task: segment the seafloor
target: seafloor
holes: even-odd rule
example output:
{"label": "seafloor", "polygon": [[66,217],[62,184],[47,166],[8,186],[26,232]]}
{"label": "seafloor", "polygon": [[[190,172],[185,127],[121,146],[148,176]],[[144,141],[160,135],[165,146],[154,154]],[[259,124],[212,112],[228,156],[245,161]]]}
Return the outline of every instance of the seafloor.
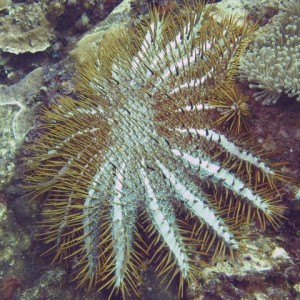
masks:
{"label": "seafloor", "polygon": [[[38,214],[36,207],[25,197],[22,185],[23,143],[35,142],[35,117],[40,107],[49,104],[62,95],[73,95],[73,81],[74,63],[80,62],[87,51],[94,51],[96,42],[105,35],[132,21],[134,17],[147,11],[147,1],[111,0],[42,0],[37,1],[23,0],[0,0],[0,174],[0,300],[19,299],[37,300],[48,299],[106,299],[106,295],[75,289],[75,284],[71,280],[68,268],[63,266],[50,266],[49,258],[40,257],[44,247],[35,237]],[[300,299],[300,201],[296,199],[287,199],[285,203],[286,209],[283,223],[276,232],[272,227],[263,232],[253,226],[249,240],[249,249],[241,253],[237,261],[215,261],[208,267],[204,268],[198,283],[185,291],[184,299]],[[253,99],[253,91],[245,84],[241,87],[250,98],[249,102],[252,118],[250,123],[251,133],[267,151],[278,150],[277,161],[289,161],[288,170],[299,182],[300,176],[300,102],[283,95],[275,105],[265,106]],[[219,9],[226,13],[249,14],[249,18],[264,26],[277,11],[279,1],[273,0],[243,1],[239,0],[231,1],[223,0],[218,3]],[[166,291],[155,274],[152,265],[143,275],[144,286],[141,290],[141,299],[176,299],[177,292],[175,285]],[[172,9],[176,1],[157,1],[156,4],[164,9]]]}

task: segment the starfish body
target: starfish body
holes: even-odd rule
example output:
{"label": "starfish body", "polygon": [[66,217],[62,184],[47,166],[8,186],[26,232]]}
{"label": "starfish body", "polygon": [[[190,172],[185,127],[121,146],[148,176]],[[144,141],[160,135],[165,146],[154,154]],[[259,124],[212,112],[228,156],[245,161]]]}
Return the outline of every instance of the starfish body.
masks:
{"label": "starfish body", "polygon": [[217,23],[213,18],[210,9],[202,3],[197,3],[193,6],[184,6],[179,15],[169,14],[161,17],[154,8],[149,17],[132,30],[121,32],[100,48],[99,53],[88,58],[85,66],[80,66],[77,82],[78,101],[65,97],[41,114],[46,131],[31,149],[34,154],[29,165],[30,173],[28,177],[33,196],[43,203],[43,239],[50,245],[49,252],[55,252],[54,261],[76,261],[76,279],[80,285],[95,286],[100,290],[106,288],[126,294],[132,290],[138,294],[138,287],[141,283],[139,271],[145,267],[142,256],[147,253],[156,264],[160,274],[170,282],[175,276],[179,276],[179,289],[182,296],[183,281],[193,282],[200,264],[195,261],[195,254],[206,256],[222,255],[228,252],[233,256],[240,249],[243,232],[238,229],[256,219],[264,229],[267,221],[274,225],[278,223],[283,209],[278,203],[282,185],[279,173],[266,161],[261,161],[254,148],[240,139],[237,143],[232,139],[238,135],[220,131],[221,127],[210,118],[210,111],[219,111],[224,102],[216,102],[216,91],[221,87],[232,86],[240,54],[244,52],[255,26],[244,24],[239,27],[234,19],[224,19]]}

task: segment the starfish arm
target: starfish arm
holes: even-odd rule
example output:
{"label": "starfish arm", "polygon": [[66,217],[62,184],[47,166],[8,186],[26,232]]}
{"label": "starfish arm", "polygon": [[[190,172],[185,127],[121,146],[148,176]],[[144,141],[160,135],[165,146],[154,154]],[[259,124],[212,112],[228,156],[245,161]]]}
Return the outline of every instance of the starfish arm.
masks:
{"label": "starfish arm", "polygon": [[179,196],[179,197],[185,204],[199,219],[216,233],[226,244],[234,249],[238,249],[238,244],[229,229],[222,221],[218,216],[214,210],[204,203],[205,200],[203,196],[199,195],[195,195],[188,187],[178,180],[178,178],[160,162],[156,159],[156,163],[164,175],[170,182],[175,191]]}
{"label": "starfish arm", "polygon": [[175,217],[167,216],[164,210],[165,210],[166,203],[162,204],[156,196],[149,179],[144,168],[141,168],[140,172],[143,179],[147,195],[147,210],[156,228],[162,237],[165,243],[173,254],[176,261],[179,269],[183,277],[187,278],[189,271],[189,265],[188,260],[187,250],[184,245],[179,234],[179,230],[175,222]]}
{"label": "starfish arm", "polygon": [[248,201],[254,206],[261,210],[266,214],[270,214],[272,213],[269,208],[269,204],[260,196],[256,194],[249,188],[237,177],[224,168],[222,168],[218,165],[207,159],[192,156],[185,152],[181,152],[177,149],[173,149],[172,151],[174,155],[181,157],[184,160],[188,162],[195,168],[200,168],[199,174],[201,178],[207,177],[211,177],[215,181],[225,186],[231,190],[236,194],[242,197]]}
{"label": "starfish arm", "polygon": [[125,229],[124,222],[122,205],[121,201],[123,189],[124,181],[124,169],[125,165],[123,163],[119,170],[117,170],[114,189],[115,193],[112,204],[112,220],[113,242],[116,262],[115,263],[115,287],[119,288],[124,278],[124,272],[126,268],[126,254],[127,250],[126,247],[128,246],[126,242]]}
{"label": "starfish arm", "polygon": [[273,175],[274,173],[272,169],[267,166],[264,162],[260,162],[258,157],[253,155],[248,151],[244,150],[237,146],[233,143],[228,140],[225,135],[218,133],[211,129],[199,128],[190,128],[186,129],[176,128],[174,130],[181,133],[186,134],[190,134],[194,136],[200,136],[204,138],[209,141],[213,141],[218,143],[221,147],[238,158],[248,162],[260,169],[266,174]]}

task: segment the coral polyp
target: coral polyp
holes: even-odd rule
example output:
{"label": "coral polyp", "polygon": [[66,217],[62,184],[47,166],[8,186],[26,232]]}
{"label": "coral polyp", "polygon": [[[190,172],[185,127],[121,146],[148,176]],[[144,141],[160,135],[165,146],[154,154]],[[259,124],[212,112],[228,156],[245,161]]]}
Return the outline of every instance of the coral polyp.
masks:
{"label": "coral polyp", "polygon": [[120,292],[124,297],[132,292],[139,294],[139,286],[142,282],[140,273],[146,266],[143,257],[148,256],[167,285],[174,280],[179,280],[179,295],[182,296],[184,282],[193,283],[201,266],[198,256],[208,258],[229,253],[233,258],[242,246],[243,227],[255,220],[263,230],[269,224],[278,226],[283,210],[280,202],[283,186],[283,176],[266,160],[261,160],[255,147],[235,134],[242,126],[230,137],[230,130],[221,130],[211,117],[209,112],[220,109],[219,104],[211,101],[219,87],[233,85],[240,56],[245,50],[256,26],[246,23],[239,25],[233,17],[215,21],[209,7],[198,1],[192,5],[185,4],[177,14],[169,13],[162,16],[153,7],[149,17],[141,21],[132,29],[120,31],[99,48],[99,52],[87,58],[85,64],[78,67],[77,86],[77,100],[65,97],[42,112],[40,129],[43,133],[30,149],[32,156],[28,166],[27,178],[31,196],[42,205],[41,237],[49,247],[48,253],[52,253],[54,262],[68,261],[74,266],[74,276],[79,286],[110,290],[110,296]]}

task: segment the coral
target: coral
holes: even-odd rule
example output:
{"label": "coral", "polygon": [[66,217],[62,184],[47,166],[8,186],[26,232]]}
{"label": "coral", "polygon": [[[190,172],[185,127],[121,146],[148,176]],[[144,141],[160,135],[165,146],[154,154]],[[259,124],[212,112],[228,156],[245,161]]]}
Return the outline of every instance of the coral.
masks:
{"label": "coral", "polygon": [[278,13],[278,9],[280,1],[281,0],[263,0],[259,1],[247,0],[241,0],[241,2],[244,8],[248,11],[249,15],[249,17],[253,18],[261,23],[264,23],[270,20],[270,13],[272,17],[276,13]]}
{"label": "coral", "polygon": [[[46,18],[53,24],[57,24],[59,20],[60,17],[67,13],[67,11],[71,9],[80,5],[85,5],[83,4],[88,3],[90,4],[86,6],[86,9],[91,8],[96,5],[95,1],[87,1],[81,0],[77,1],[77,0],[72,1],[64,0],[54,0],[56,1],[50,0],[43,0],[42,3],[43,10],[46,12]],[[101,1],[96,1],[98,2],[97,4],[99,5]]]}
{"label": "coral", "polygon": [[15,292],[21,285],[21,280],[15,277],[8,277],[10,278],[5,278],[0,280],[0,299],[5,300],[12,300]]}
{"label": "coral", "polygon": [[200,2],[191,5],[185,4],[178,12],[161,15],[153,7],[149,17],[137,22],[135,27],[110,36],[98,51],[78,67],[76,98],[64,97],[43,111],[39,118],[40,138],[26,149],[30,156],[25,158],[28,195],[41,206],[42,219],[40,236],[49,247],[45,255],[51,253],[55,262],[69,262],[73,267],[75,280],[88,288],[109,289],[111,298],[118,291],[124,296],[133,291],[137,294],[142,281],[140,272],[146,267],[144,256],[148,256],[168,286],[174,278],[178,278],[179,296],[183,296],[183,283],[193,284],[205,260],[230,254],[232,258],[245,247],[242,241],[247,226],[254,220],[264,230],[269,223],[275,227],[279,224],[284,209],[280,202],[285,190],[285,178],[274,164],[258,155],[260,150],[235,132],[243,129],[240,118],[248,113],[238,90],[228,91],[237,114],[226,114],[226,121],[235,120],[230,128],[216,124],[210,116],[212,112],[222,119],[221,100],[215,103],[214,98],[221,87],[232,86],[236,75],[240,56],[246,49],[256,26],[246,22],[239,26],[233,17],[215,21],[209,7]]}
{"label": "coral", "polygon": [[289,0],[279,7],[281,12],[273,18],[270,24],[258,31],[258,34],[250,48],[240,62],[240,80],[249,82],[250,88],[262,90],[254,93],[255,98],[265,104],[269,104],[276,103],[282,93],[286,93],[290,97],[297,97],[296,100],[300,101],[300,14],[299,10],[300,4],[300,0]]}
{"label": "coral", "polygon": [[0,11],[5,10],[8,6],[9,2],[8,4],[8,0],[0,0]]}
{"label": "coral", "polygon": [[39,3],[24,4],[20,3],[11,3],[8,8],[9,14],[1,17],[0,32],[0,47],[3,52],[7,52],[17,54],[28,52],[33,53],[47,49],[50,45],[49,41],[51,37],[51,30],[52,28],[50,24],[46,19],[43,11]]}
{"label": "coral", "polygon": [[1,163],[0,170],[0,187],[6,184],[13,174],[15,163],[15,154],[26,134],[30,130],[33,125],[34,118],[33,117],[37,107],[37,103],[34,103],[35,98],[38,94],[41,87],[42,68],[37,68],[31,72],[24,78],[20,82],[10,86],[0,85],[0,122],[1,126],[0,131],[1,138],[0,149],[0,159]]}
{"label": "coral", "polygon": [[[248,250],[243,253],[239,256],[239,263],[238,268],[230,261],[216,261],[214,265],[204,269],[202,272],[202,281],[190,289],[191,299],[207,298],[214,299],[222,298],[220,299],[252,299],[254,294],[263,293],[264,297],[261,299],[267,299],[266,295],[271,281],[266,278],[272,276],[280,276],[284,277],[284,271],[294,263],[284,249],[277,246],[271,238],[263,237],[257,232],[257,236],[247,242]],[[286,293],[282,283],[271,288],[279,295],[283,291]],[[277,275],[275,273],[278,269],[282,271]],[[286,281],[285,285],[290,284]],[[247,286],[243,287],[244,283]]]}
{"label": "coral", "polygon": [[107,12],[112,10],[121,0],[116,0],[112,1],[108,0],[42,0],[41,4],[44,11],[47,19],[50,23],[64,31],[69,28],[76,27],[81,31],[87,29],[91,19],[97,19],[98,21],[103,18],[103,16],[107,15]]}
{"label": "coral", "polygon": [[129,14],[131,7],[131,0],[124,0],[121,4],[117,6],[105,20],[96,26],[80,39],[76,45],[76,46],[70,53],[73,60],[78,64],[83,62],[87,52],[92,53],[97,51],[98,47],[99,41],[105,42],[105,36],[108,37],[114,34],[121,28],[127,28],[130,18]]}

